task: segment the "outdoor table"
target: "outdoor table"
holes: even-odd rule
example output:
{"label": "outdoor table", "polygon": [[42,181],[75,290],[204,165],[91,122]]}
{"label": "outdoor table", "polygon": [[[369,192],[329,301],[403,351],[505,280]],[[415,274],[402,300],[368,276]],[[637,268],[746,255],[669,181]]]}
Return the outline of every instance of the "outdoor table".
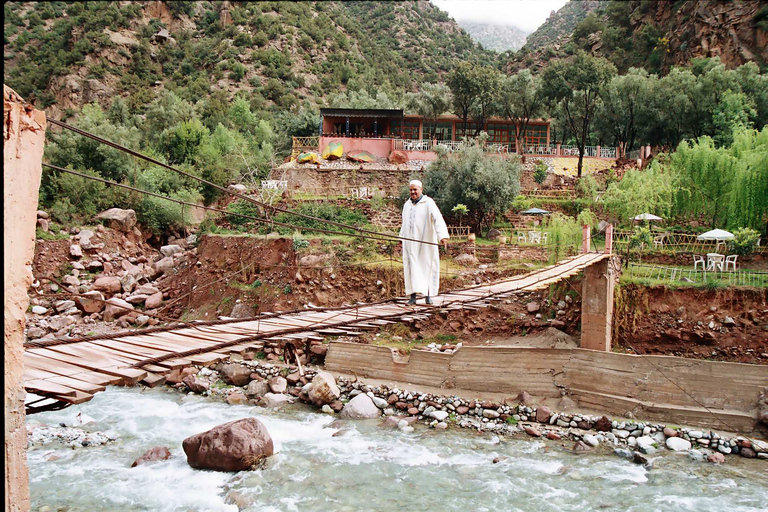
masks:
{"label": "outdoor table", "polygon": [[723,269],[723,264],[725,256],[721,254],[717,253],[707,253],[707,270],[714,270],[718,269],[722,271]]}

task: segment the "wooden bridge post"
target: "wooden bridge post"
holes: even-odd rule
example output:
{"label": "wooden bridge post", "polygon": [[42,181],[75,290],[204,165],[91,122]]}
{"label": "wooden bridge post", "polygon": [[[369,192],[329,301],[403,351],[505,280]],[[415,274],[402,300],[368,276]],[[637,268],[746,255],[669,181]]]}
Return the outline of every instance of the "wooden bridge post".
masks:
{"label": "wooden bridge post", "polygon": [[605,232],[605,251],[603,251],[607,254],[612,254],[613,236],[613,224],[607,224]]}
{"label": "wooden bridge post", "polygon": [[604,351],[611,351],[612,318],[614,302],[614,284],[613,268],[610,258],[606,258],[585,268],[582,289],[581,347],[582,348]]}
{"label": "wooden bridge post", "polygon": [[589,225],[584,225],[582,231],[582,246],[581,253],[588,253],[590,248],[591,228]]}
{"label": "wooden bridge post", "polygon": [[27,105],[15,91],[4,85],[4,295],[5,338],[4,345],[5,409],[5,510],[15,512],[29,511],[30,507],[28,467],[26,458],[27,438],[24,403],[25,395],[23,384],[23,349],[25,316],[29,301],[27,291],[32,281],[31,265],[34,255],[38,197],[42,171],[41,166],[46,124],[45,113]]}

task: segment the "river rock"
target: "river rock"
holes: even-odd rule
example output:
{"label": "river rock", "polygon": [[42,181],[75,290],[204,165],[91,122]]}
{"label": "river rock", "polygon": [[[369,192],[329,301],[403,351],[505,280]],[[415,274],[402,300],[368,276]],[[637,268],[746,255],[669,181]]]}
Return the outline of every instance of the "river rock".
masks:
{"label": "river rock", "polygon": [[493,409],[483,409],[483,417],[491,419],[495,419],[499,418],[500,414],[499,412]]}
{"label": "river rock", "polygon": [[540,303],[536,302],[531,302],[526,305],[526,307],[528,312],[531,313],[535,313],[539,311],[540,309]]}
{"label": "river rock", "polygon": [[437,420],[438,421],[442,421],[448,418],[449,414],[448,412],[440,410],[434,410],[430,412],[428,416],[433,418]]}
{"label": "river rock", "polygon": [[285,392],[287,388],[287,383],[286,379],[280,376],[271,377],[267,382],[270,388],[273,393],[280,394]]}
{"label": "river rock", "polygon": [[533,437],[540,437],[542,433],[538,430],[530,426],[524,424],[523,429],[528,435],[529,435]]}
{"label": "river rock", "polygon": [[643,453],[649,454],[655,452],[655,447],[653,446],[656,442],[656,440],[649,436],[644,436],[637,438],[636,443],[639,450]]}
{"label": "river rock", "polygon": [[388,406],[388,402],[384,399],[376,396],[372,396],[371,398],[374,403],[378,408],[383,410],[384,409]]}
{"label": "river rock", "polygon": [[48,312],[48,309],[44,307],[37,305],[39,306],[33,306],[32,309],[32,313],[39,315],[43,315]]}
{"label": "river rock", "polygon": [[290,396],[283,394],[267,393],[261,398],[261,403],[264,407],[271,408],[276,408],[292,402],[293,400]]}
{"label": "river rock", "polygon": [[189,465],[196,469],[207,469],[219,471],[242,471],[252,467],[264,458],[273,455],[273,442],[265,426],[257,418],[249,417],[220,425],[206,432],[195,435],[183,440],[183,447]]}
{"label": "river rock", "polygon": [[623,448],[615,448],[614,450],[614,454],[618,456],[626,459],[631,460],[634,458],[633,452],[630,450]]}
{"label": "river rock", "polygon": [[712,452],[714,453],[709,454],[707,458],[707,461],[711,463],[721,464],[725,462],[725,457],[722,453],[716,452]]}
{"label": "river rock", "polygon": [[252,370],[239,364],[234,364],[230,363],[221,365],[218,370],[220,373],[223,380],[228,384],[239,386],[246,386],[251,380],[250,375]]}
{"label": "river rock", "polygon": [[608,432],[612,430],[612,425],[610,419],[605,416],[603,416],[595,422],[594,428],[599,431]]}
{"label": "river rock", "polygon": [[122,277],[120,278],[120,282],[122,290],[129,293],[133,291],[137,284],[137,279],[133,274],[127,273]]}
{"label": "river rock", "polygon": [[674,451],[685,451],[690,450],[692,446],[690,441],[684,439],[679,437],[671,437],[666,440],[666,447]]}
{"label": "river rock", "polygon": [[75,302],[71,300],[62,300],[54,303],[54,308],[57,312],[62,313],[70,309],[75,306]]}
{"label": "river rock", "polygon": [[315,376],[311,382],[307,392],[308,399],[317,406],[328,404],[337,401],[341,394],[333,375],[328,372],[322,371]]}
{"label": "river rock", "polygon": [[141,456],[132,463],[131,467],[135,467],[142,464],[150,462],[165,460],[169,459],[171,456],[171,452],[167,447],[161,446],[156,446],[151,448]]}
{"label": "river rock", "polygon": [[552,414],[550,409],[546,406],[540,406],[536,412],[536,421],[540,423],[548,423]]}
{"label": "river rock", "polygon": [[381,415],[381,411],[373,402],[370,397],[365,394],[360,394],[355,397],[346,404],[341,412],[340,416],[344,418],[355,419],[367,419],[376,418]]}
{"label": "river rock", "polygon": [[269,386],[266,381],[262,381],[252,380],[248,385],[245,392],[248,397],[256,397],[260,398],[270,391]]}
{"label": "river rock", "polygon": [[190,375],[183,378],[182,381],[190,390],[196,393],[203,393],[209,389],[209,384],[207,381],[199,379],[194,375]]}
{"label": "river rock", "polygon": [[675,430],[668,427],[664,427],[663,432],[664,435],[668,437],[677,437],[679,433]]}
{"label": "river rock", "polygon": [[748,458],[755,458],[757,455],[755,451],[751,448],[747,447],[743,447],[740,449],[740,453],[743,457]]}
{"label": "river rock", "polygon": [[599,445],[599,442],[596,436],[589,434],[587,434],[583,436],[583,441],[588,445],[592,447],[595,447]]}
{"label": "river rock", "polygon": [[235,391],[228,394],[226,400],[229,405],[240,405],[248,403],[248,399],[244,393],[240,391]]}
{"label": "river rock", "polygon": [[112,208],[97,215],[96,218],[104,221],[104,224],[108,227],[125,232],[130,232],[137,222],[137,217],[135,211],[131,209],[125,210],[118,208]]}
{"label": "river rock", "polygon": [[105,306],[103,316],[103,320],[107,322],[112,321],[133,311],[134,307],[124,300],[114,297],[107,300]]}
{"label": "river rock", "polygon": [[76,258],[81,258],[83,255],[82,249],[80,245],[74,244],[70,246],[70,250],[69,253],[71,257]]}

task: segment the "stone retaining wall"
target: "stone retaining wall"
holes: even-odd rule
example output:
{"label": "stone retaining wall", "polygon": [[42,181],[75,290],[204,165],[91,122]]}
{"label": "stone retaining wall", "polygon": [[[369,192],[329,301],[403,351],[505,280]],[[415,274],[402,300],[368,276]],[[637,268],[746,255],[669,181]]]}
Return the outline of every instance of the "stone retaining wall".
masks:
{"label": "stone retaining wall", "polygon": [[[768,384],[768,366],[706,361],[666,356],[644,356],[609,353],[579,349],[542,349],[511,347],[464,347],[453,354],[436,353],[417,350],[411,351],[410,358],[394,357],[390,348],[332,341],[325,363],[327,369],[374,378],[449,389],[453,388],[515,395],[521,391],[544,397],[560,397],[563,389],[582,407],[622,416],[630,410],[637,418],[747,433],[756,432],[757,403],[760,394]],[[714,417],[706,408],[711,409],[724,423]],[[683,388],[692,398],[679,389],[677,385]]]}

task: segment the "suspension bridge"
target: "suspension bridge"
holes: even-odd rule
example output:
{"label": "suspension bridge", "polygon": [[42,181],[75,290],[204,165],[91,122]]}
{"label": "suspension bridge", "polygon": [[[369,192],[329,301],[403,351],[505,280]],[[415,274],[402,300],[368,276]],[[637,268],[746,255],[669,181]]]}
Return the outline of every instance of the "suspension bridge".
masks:
{"label": "suspension bridge", "polygon": [[247,351],[256,352],[263,350],[265,342],[321,340],[328,336],[356,336],[367,330],[375,330],[388,323],[426,319],[437,312],[461,309],[470,310],[486,307],[491,303],[518,293],[540,290],[610,259],[611,254],[591,252],[565,259],[554,265],[497,282],[444,293],[433,298],[434,305],[408,306],[404,297],[378,303],[352,305],[343,307],[307,309],[302,311],[265,313],[251,319],[202,322],[123,332],[109,335],[30,341],[24,345],[24,385],[27,395],[25,405],[28,413],[60,408],[85,402],[108,385],[132,386],[138,383],[152,387],[164,383],[169,372],[193,365],[209,365]]}

